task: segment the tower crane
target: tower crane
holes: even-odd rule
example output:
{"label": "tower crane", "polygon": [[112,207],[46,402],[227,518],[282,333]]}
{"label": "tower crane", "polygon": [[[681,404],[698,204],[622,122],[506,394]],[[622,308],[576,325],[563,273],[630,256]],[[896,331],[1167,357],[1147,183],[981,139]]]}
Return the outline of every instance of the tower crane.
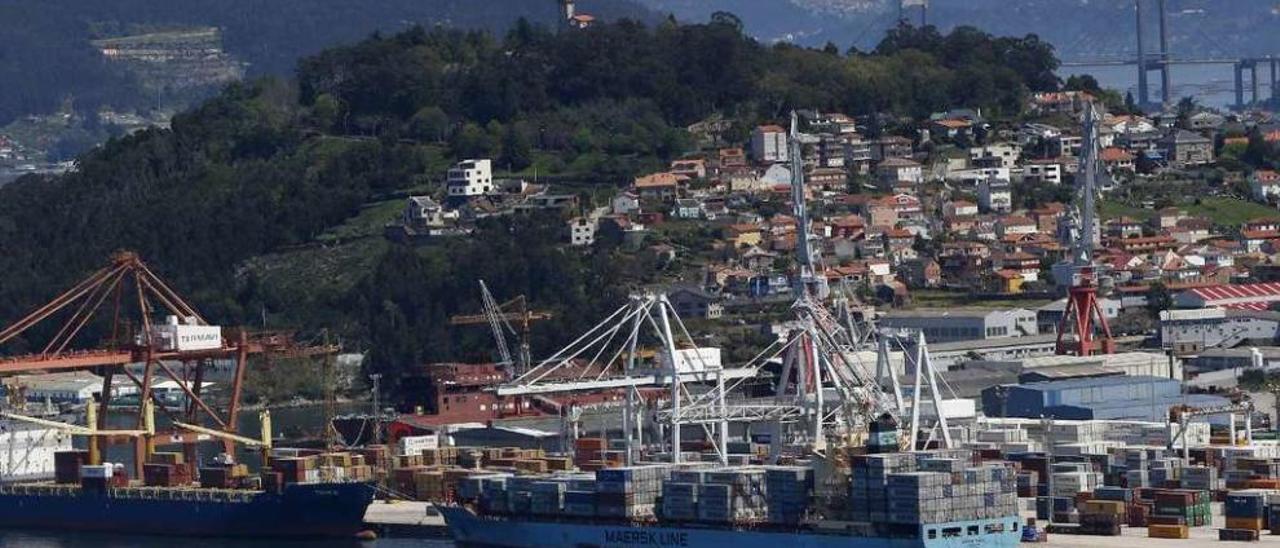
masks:
{"label": "tower crane", "polygon": [[[529,310],[527,300],[523,294],[501,304],[497,303],[484,281],[480,280],[483,313],[474,315],[456,315],[451,317],[449,325],[474,325],[487,324],[492,331],[502,364],[509,372],[514,365],[518,369],[512,373],[513,378],[528,370],[531,360],[529,339],[531,322],[553,318],[552,312],[540,310]],[[507,342],[507,333],[519,336],[519,362],[513,360]],[[516,321],[520,327],[519,333],[512,325]]]}

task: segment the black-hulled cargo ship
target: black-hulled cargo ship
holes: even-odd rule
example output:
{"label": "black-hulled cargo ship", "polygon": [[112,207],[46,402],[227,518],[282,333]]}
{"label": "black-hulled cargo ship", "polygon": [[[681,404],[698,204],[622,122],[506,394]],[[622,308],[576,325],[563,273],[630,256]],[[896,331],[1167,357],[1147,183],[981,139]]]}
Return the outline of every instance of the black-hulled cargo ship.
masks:
{"label": "black-hulled cargo ship", "polygon": [[319,453],[302,456],[299,450],[274,450],[268,466],[260,475],[250,475],[244,465],[224,464],[198,468],[199,482],[192,477],[193,467],[183,461],[182,453],[153,453],[140,480],[129,478],[121,465],[89,464],[89,451],[68,450],[55,453],[55,481],[0,484],[0,528],[76,530],[113,533],[194,536],[288,538],[355,538],[365,531],[364,516],[375,495],[371,467],[363,465],[363,456],[344,453]]}
{"label": "black-hulled cargo ship", "polygon": [[181,487],[130,487],[108,488],[99,492],[76,485],[44,484],[0,485],[0,528],[76,530],[119,533],[194,536],[220,536],[280,538],[355,537],[364,530],[364,515],[375,494],[372,485],[364,482],[288,484],[277,494],[262,491]]}

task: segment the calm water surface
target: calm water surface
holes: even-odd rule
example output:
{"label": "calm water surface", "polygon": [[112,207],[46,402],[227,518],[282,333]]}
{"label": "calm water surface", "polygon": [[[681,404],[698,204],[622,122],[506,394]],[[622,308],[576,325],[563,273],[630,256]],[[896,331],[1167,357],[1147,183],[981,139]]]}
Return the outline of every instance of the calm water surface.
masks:
{"label": "calm water surface", "polygon": [[169,548],[185,545],[203,548],[449,548],[455,546],[450,540],[434,539],[386,538],[375,541],[314,541],[247,540],[167,537],[40,531],[0,531],[0,548]]}

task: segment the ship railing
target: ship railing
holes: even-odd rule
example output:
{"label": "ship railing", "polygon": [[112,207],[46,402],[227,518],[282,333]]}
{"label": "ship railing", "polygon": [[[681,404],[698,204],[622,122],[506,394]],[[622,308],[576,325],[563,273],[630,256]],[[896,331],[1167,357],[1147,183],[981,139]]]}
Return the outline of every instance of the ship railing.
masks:
{"label": "ship railing", "polygon": [[108,491],[110,497],[128,499],[222,502],[237,503],[250,503],[257,492],[251,491],[223,489],[183,488],[159,487],[128,487],[126,488],[115,488]]}
{"label": "ship railing", "polygon": [[78,485],[70,484],[6,484],[0,486],[0,493],[25,496],[29,495],[50,496],[70,496],[78,494],[82,491]]}

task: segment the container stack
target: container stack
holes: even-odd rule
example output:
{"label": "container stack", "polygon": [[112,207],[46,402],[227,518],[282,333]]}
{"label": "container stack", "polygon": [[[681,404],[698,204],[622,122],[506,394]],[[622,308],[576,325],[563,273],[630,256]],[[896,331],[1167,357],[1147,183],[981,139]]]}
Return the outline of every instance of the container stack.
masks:
{"label": "container stack", "polygon": [[565,500],[565,494],[567,490],[567,481],[539,481],[532,484],[531,489],[530,511],[532,515],[547,516],[559,515],[563,511]]}
{"label": "container stack", "polygon": [[886,453],[882,454],[854,456],[851,460],[851,478],[849,499],[851,508],[851,520],[859,522],[885,522],[888,518],[886,488],[889,475],[896,473],[911,472],[916,471],[916,462],[913,454],[901,453]]}
{"label": "container stack", "polygon": [[576,517],[594,517],[597,513],[597,493],[593,490],[570,490],[565,492],[564,497],[564,514]]}
{"label": "container stack", "polygon": [[80,466],[80,484],[84,492],[99,493],[105,493],[108,487],[110,487],[115,474],[115,467],[110,463],[103,463],[105,464],[95,465],[85,464]]}
{"label": "container stack", "polygon": [[[319,473],[316,459],[312,457],[283,457],[271,459],[271,468],[281,473],[284,484],[303,483],[311,483],[319,480]],[[401,492],[412,492],[411,490]]]}
{"label": "container stack", "polygon": [[779,466],[766,468],[766,497],[768,509],[768,522],[776,524],[798,524],[805,517],[814,488],[814,476],[812,468],[799,466],[783,467]]}
{"label": "container stack", "polygon": [[596,471],[596,495],[597,512],[599,516],[633,519],[646,519],[654,516],[656,500],[661,493],[662,483],[670,474],[670,467],[665,465],[646,465],[604,469]]}
{"label": "container stack", "polygon": [[198,470],[201,488],[229,489],[238,487],[249,475],[247,466],[243,464],[230,464],[218,466],[203,467]]}
{"label": "container stack", "polygon": [[1207,466],[1191,466],[1187,467],[1183,467],[1180,472],[1180,484],[1183,489],[1210,491],[1216,490],[1220,487],[1216,468]]}
{"label": "container stack", "polygon": [[1016,480],[1017,496],[1024,498],[1032,498],[1038,496],[1039,474],[1033,471],[1023,471],[1017,473]]}
{"label": "container stack", "polygon": [[152,487],[175,487],[188,484],[191,480],[189,469],[185,464],[183,454],[174,452],[156,452],[151,455],[150,461],[143,466],[143,475],[144,485]]}
{"label": "container stack", "polygon": [[480,495],[479,500],[481,509],[489,513],[503,515],[511,512],[508,502],[508,484],[514,480],[514,476],[492,476],[479,479]]}
{"label": "container stack", "polygon": [[1052,496],[1065,497],[1074,497],[1081,493],[1090,493],[1103,483],[1102,474],[1097,472],[1076,470],[1078,471],[1053,472]]}
{"label": "container stack", "polygon": [[1224,540],[1258,540],[1261,531],[1265,526],[1267,515],[1267,498],[1270,492],[1262,490],[1242,490],[1228,493],[1224,502],[1225,528],[1219,530],[1219,539]]}
{"label": "container stack", "polygon": [[707,471],[704,476],[704,483],[698,487],[697,504],[698,520],[719,523],[750,523],[762,521],[767,518],[768,513],[766,495],[766,470],[758,467],[716,469]]}
{"label": "container stack", "polygon": [[[1150,530],[1160,526],[1189,528],[1207,525],[1210,520],[1210,500],[1207,492],[1199,491],[1165,489],[1152,492],[1153,506],[1152,512],[1148,519]],[[1160,537],[1158,538],[1188,538],[1187,537]],[[1151,536],[1157,535],[1153,530]],[[1166,532],[1172,535],[1172,530]]]}
{"label": "container stack", "polygon": [[80,472],[81,467],[87,464],[89,460],[89,455],[88,451],[80,450],[68,450],[54,452],[55,472],[55,482],[61,484],[74,484],[79,483],[81,475]]}
{"label": "container stack", "polygon": [[458,486],[458,499],[465,502],[480,502],[485,493],[485,486],[486,482],[501,480],[505,486],[505,478],[513,477],[511,473],[475,473],[467,476],[461,480]]}
{"label": "container stack", "polygon": [[887,502],[887,522],[894,524],[907,524],[936,523],[947,521],[950,504],[947,498],[952,492],[950,475],[942,472],[910,472],[893,474],[888,477],[886,494]]}
{"label": "container stack", "polygon": [[663,483],[662,498],[662,517],[667,520],[676,521],[692,521],[698,519],[698,495],[701,478],[692,478],[697,481],[689,482],[676,480],[675,473],[671,477],[673,478]]}
{"label": "container stack", "polygon": [[1147,472],[1149,487],[1164,488],[1176,487],[1176,481],[1178,478],[1179,464],[1176,459],[1154,459],[1149,462],[1146,470]]}
{"label": "container stack", "polygon": [[1101,500],[1094,499],[1084,502],[1079,507],[1079,514],[1080,532],[1085,534],[1111,536],[1119,536],[1121,532],[1120,526],[1128,522],[1127,513],[1127,504],[1123,501]]}

